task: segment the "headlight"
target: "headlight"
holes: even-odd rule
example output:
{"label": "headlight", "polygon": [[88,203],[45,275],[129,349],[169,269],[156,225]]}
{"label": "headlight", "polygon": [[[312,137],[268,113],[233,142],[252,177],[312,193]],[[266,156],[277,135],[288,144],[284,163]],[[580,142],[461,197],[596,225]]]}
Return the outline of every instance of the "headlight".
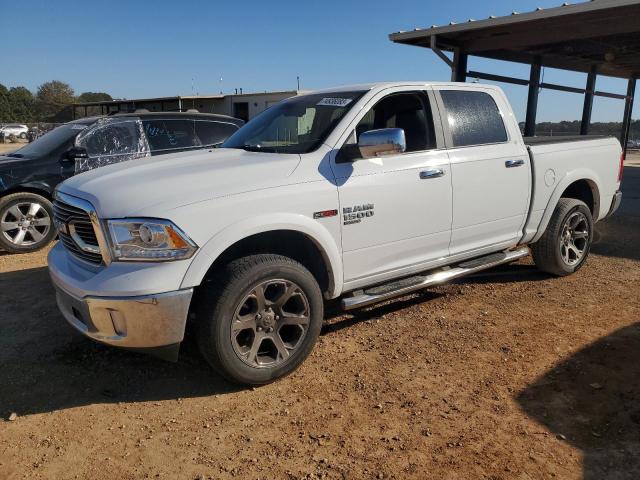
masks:
{"label": "headlight", "polygon": [[117,219],[107,221],[108,228],[110,236],[112,252],[114,260],[165,261],[187,259],[193,255],[197,248],[195,244],[189,237],[170,221],[159,219]]}

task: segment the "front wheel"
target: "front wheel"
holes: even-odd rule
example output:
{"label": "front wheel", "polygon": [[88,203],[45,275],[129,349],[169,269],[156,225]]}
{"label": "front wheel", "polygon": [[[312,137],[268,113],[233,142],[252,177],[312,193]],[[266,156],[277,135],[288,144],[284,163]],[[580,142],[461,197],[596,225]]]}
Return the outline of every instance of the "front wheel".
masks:
{"label": "front wheel", "polygon": [[312,274],[302,265],[289,258],[277,255],[264,254],[248,256],[231,262],[208,281],[199,293],[196,308],[199,347],[204,357],[224,377],[236,383],[251,385],[266,384],[290,373],[304,361],[311,351],[319,335],[323,317],[323,298],[318,284]]}
{"label": "front wheel", "polygon": [[588,257],[593,237],[593,221],[591,212],[585,203],[579,200],[568,198],[561,198],[556,207],[545,232],[535,244],[531,245],[532,255],[536,266],[541,270],[559,276],[565,276],[573,273],[580,269]]}
{"label": "front wheel", "polygon": [[51,202],[47,199],[39,195],[27,192],[10,194],[0,200],[0,248],[12,253],[25,253],[40,250],[50,243],[56,234],[53,224],[53,210]]}

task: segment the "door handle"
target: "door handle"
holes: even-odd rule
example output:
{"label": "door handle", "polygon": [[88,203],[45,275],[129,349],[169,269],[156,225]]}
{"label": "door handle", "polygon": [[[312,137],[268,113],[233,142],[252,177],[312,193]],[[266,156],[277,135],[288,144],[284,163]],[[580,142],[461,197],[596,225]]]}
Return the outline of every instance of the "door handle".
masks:
{"label": "door handle", "polygon": [[431,169],[433,170],[429,170],[421,171],[419,175],[421,180],[422,179],[429,179],[436,178],[444,176],[445,173],[443,169]]}
{"label": "door handle", "polygon": [[518,160],[509,160],[505,161],[505,167],[508,168],[518,167],[524,165],[524,160],[520,159]]}

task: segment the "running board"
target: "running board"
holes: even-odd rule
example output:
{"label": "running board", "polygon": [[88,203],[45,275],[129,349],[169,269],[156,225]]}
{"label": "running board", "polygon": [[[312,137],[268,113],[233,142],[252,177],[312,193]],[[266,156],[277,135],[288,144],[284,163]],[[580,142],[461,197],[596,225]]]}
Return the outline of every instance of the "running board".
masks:
{"label": "running board", "polygon": [[521,247],[515,250],[497,253],[478,258],[461,263],[451,268],[443,268],[429,274],[407,278],[387,284],[367,289],[355,296],[343,298],[341,303],[344,310],[350,310],[367,306],[435,285],[445,283],[452,280],[519,259],[529,255],[529,247]]}

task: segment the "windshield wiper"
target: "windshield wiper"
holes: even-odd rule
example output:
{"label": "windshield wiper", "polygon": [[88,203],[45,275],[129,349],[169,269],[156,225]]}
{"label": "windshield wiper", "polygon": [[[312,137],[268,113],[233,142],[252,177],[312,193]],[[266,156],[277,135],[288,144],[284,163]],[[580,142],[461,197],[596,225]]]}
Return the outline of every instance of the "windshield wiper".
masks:
{"label": "windshield wiper", "polygon": [[10,153],[5,156],[16,158],[23,158],[24,156],[24,155],[17,153]]}

